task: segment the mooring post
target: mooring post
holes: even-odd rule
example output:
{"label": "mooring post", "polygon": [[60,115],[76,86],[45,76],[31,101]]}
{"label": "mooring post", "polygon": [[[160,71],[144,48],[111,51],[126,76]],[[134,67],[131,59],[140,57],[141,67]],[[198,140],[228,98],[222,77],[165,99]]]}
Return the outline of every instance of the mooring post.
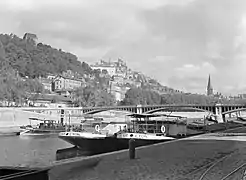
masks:
{"label": "mooring post", "polygon": [[129,158],[131,159],[135,159],[135,141],[132,137],[129,141]]}

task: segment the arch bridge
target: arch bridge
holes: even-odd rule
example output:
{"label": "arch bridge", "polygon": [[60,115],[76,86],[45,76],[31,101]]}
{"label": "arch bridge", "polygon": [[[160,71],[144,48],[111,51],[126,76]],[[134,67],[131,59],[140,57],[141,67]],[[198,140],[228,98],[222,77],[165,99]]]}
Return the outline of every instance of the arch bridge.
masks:
{"label": "arch bridge", "polygon": [[[57,111],[62,114],[70,112],[80,114],[78,115],[93,114],[110,110],[126,111],[132,113],[153,113],[159,111],[199,111],[208,112],[215,115],[216,118],[218,122],[224,122],[225,120],[225,115],[246,110],[246,104],[214,104],[210,105],[188,104],[185,105],[181,104],[165,104],[163,105],[138,105],[120,106],[116,106],[94,107],[61,107],[57,108],[39,107],[24,107],[16,108],[14,109],[18,109],[30,111]],[[6,108],[2,108],[0,109],[4,109]]]}
{"label": "arch bridge", "polygon": [[218,122],[224,122],[225,120],[225,115],[246,110],[246,105],[242,104],[220,104],[206,105],[190,104],[186,105],[174,104],[166,104],[164,105],[139,105],[123,106],[119,106],[99,107],[84,107],[83,109],[83,113],[86,114],[93,114],[104,111],[112,110],[127,111],[133,113],[152,113],[160,111],[194,111],[207,112],[213,114],[214,114],[217,119]]}

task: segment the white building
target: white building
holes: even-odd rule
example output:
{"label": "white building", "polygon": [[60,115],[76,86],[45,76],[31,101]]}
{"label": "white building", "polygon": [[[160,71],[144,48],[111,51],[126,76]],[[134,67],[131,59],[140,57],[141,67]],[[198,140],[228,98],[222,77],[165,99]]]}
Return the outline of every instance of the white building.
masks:
{"label": "white building", "polygon": [[98,69],[102,71],[103,70],[107,70],[108,74],[111,76],[117,75],[116,74],[116,67],[111,65],[93,65],[90,67],[94,70]]}

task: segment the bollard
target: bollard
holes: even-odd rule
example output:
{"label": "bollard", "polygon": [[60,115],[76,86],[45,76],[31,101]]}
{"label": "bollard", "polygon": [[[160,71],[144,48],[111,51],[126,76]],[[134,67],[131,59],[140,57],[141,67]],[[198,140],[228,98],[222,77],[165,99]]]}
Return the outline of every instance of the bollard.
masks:
{"label": "bollard", "polygon": [[132,137],[129,141],[129,158],[131,159],[135,159],[135,141]]}

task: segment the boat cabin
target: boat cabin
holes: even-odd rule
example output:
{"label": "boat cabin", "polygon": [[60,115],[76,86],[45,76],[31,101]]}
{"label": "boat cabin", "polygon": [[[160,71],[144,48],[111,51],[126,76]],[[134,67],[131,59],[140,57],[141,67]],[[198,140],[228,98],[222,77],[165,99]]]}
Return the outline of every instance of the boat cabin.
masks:
{"label": "boat cabin", "polygon": [[41,121],[41,124],[40,122],[37,128],[40,129],[55,129],[60,127],[64,127],[63,126],[62,124],[59,124],[55,121],[57,120],[46,120],[34,118],[28,118],[31,120]]}
{"label": "boat cabin", "polygon": [[[161,135],[174,136],[174,137],[182,135],[186,135],[187,131],[187,122],[186,118],[179,116],[172,116],[164,114],[138,114],[134,113],[134,114],[127,115],[133,118],[134,118],[128,126],[128,131],[132,132],[145,133],[153,133],[159,135]],[[172,117],[172,119],[169,118]]]}

